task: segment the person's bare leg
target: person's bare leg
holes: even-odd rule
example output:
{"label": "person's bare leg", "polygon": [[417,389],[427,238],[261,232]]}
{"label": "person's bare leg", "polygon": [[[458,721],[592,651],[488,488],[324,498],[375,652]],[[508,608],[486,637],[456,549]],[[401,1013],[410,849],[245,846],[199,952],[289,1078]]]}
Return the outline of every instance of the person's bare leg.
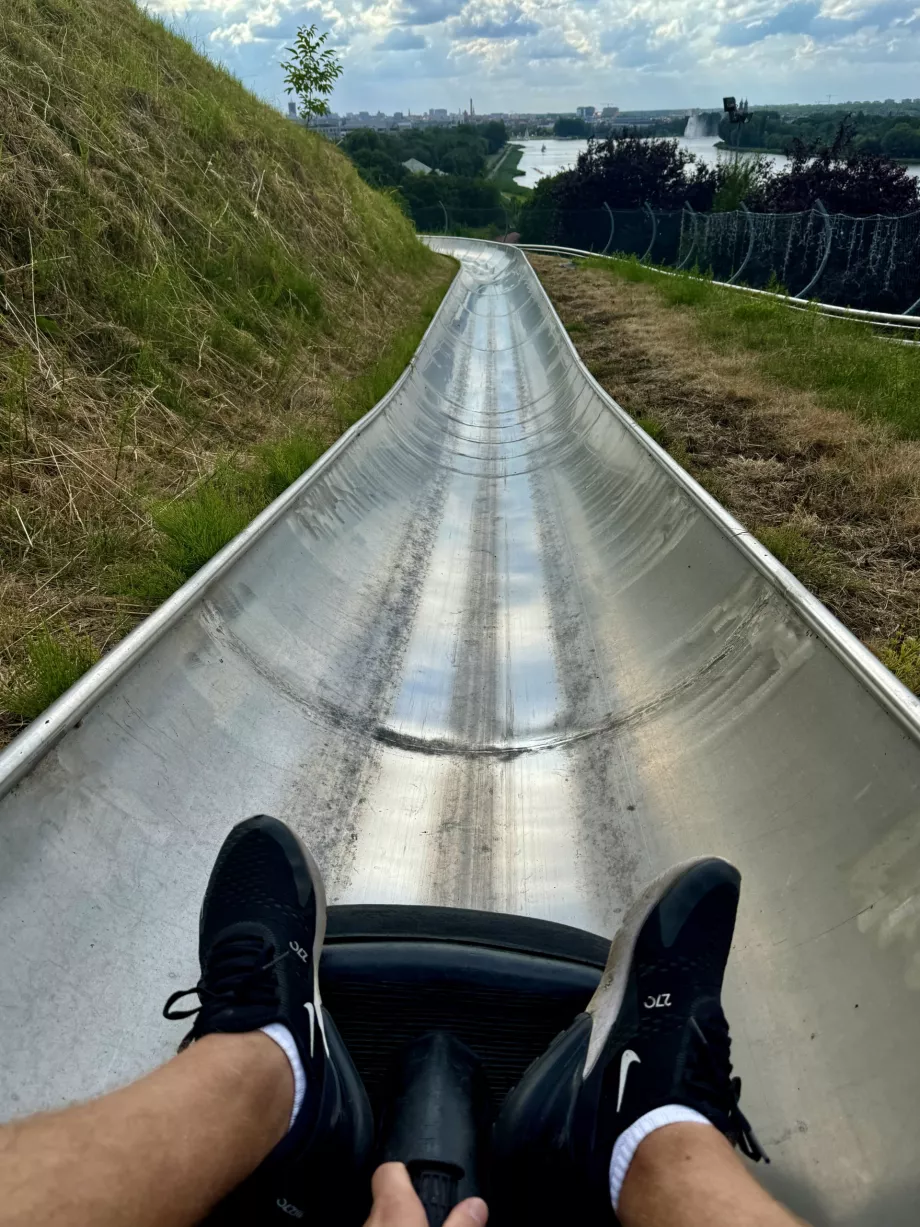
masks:
{"label": "person's bare leg", "polygon": [[775,1201],[756,1181],[723,1135],[710,1125],[683,1123],[659,1128],[640,1143],[630,1165],[622,1188],[617,1213],[623,1227],[796,1227],[803,1222]]}
{"label": "person's bare leg", "polygon": [[250,1033],[207,1036],[156,1071],[132,1085],[85,1104],[15,1122],[0,1128],[0,1227],[191,1227],[258,1166],[287,1130],[293,1102],[294,1086],[290,1063],[281,1048],[265,1034]]}

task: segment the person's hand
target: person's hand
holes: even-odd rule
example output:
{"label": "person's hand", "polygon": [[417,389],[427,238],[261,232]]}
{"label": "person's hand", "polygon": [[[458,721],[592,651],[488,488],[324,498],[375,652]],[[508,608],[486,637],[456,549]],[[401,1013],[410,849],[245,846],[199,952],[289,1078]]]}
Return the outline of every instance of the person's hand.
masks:
{"label": "person's hand", "polygon": [[[422,1204],[416,1193],[406,1168],[402,1163],[390,1162],[379,1166],[372,1179],[373,1207],[365,1227],[428,1227],[427,1217]],[[457,1205],[444,1223],[444,1227],[484,1227],[488,1219],[488,1209],[486,1203],[478,1198],[469,1198]]]}

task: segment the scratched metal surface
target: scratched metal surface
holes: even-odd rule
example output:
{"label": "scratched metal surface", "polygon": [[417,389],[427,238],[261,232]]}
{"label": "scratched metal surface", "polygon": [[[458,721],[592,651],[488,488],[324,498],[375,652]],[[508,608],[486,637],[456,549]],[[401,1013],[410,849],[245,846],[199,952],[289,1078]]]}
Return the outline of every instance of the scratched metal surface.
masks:
{"label": "scratched metal surface", "polygon": [[195,916],[213,854],[230,822],[257,810],[277,813],[299,830],[319,857],[332,901],[415,902],[488,908],[545,917],[610,934],[640,884],[674,859],[709,851],[734,859],[744,871],[744,898],[727,995],[747,1108],[775,1162],[765,1178],[814,1223],[915,1224],[920,1083],[920,842],[916,706],[792,580],[637,432],[588,378],[521,253],[468,240],[432,241],[462,258],[462,268],[408,375],[394,394],[252,532],[1,758],[0,783],[23,776],[0,804],[2,1101],[7,1115],[88,1095],[132,1076],[170,1054],[178,1035],[158,1014],[168,992],[195,981]]}

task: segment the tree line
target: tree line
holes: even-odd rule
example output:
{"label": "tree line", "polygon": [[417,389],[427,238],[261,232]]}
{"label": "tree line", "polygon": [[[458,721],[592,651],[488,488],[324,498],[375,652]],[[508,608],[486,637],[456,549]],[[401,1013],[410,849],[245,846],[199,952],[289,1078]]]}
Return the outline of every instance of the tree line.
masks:
{"label": "tree line", "polygon": [[812,143],[819,142],[831,143],[842,123],[848,124],[853,151],[893,158],[920,159],[920,114],[913,108],[894,114],[875,113],[863,111],[822,111],[801,115],[785,121],[778,110],[753,110],[744,125],[731,125],[727,117],[723,117],[719,126],[719,136],[727,144],[734,147],[760,149],[781,153],[791,153],[796,142]]}
{"label": "tree line", "polygon": [[766,159],[751,155],[721,160],[717,165],[703,163],[673,140],[623,137],[591,142],[572,169],[540,181],[521,208],[517,224],[523,241],[564,241],[584,228],[588,214],[599,216],[606,206],[615,210],[638,210],[648,203],[654,210],[677,211],[688,205],[698,212],[737,210],[742,203],[753,212],[787,213],[808,210],[820,200],[828,211],[860,216],[879,214],[897,215],[920,210],[920,186],[903,165],[854,147],[852,128],[842,123],[830,143],[797,141],[792,147],[788,163],[776,169]]}
{"label": "tree line", "polygon": [[[383,132],[369,129],[355,130],[343,139],[342,148],[354,162],[360,174],[374,188],[387,189],[421,229],[440,228],[443,222],[442,204],[459,224],[480,225],[484,216],[503,217],[501,193],[497,185],[486,177],[489,157],[498,153],[507,142],[508,134],[503,121],[490,121],[483,124],[462,124],[452,128],[409,129]],[[413,171],[404,164],[413,159],[430,168],[431,173]]]}

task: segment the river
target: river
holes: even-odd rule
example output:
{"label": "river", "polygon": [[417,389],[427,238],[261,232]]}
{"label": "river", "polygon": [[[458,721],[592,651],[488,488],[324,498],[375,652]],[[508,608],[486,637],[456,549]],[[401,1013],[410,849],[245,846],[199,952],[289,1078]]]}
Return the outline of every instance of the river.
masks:
{"label": "river", "polygon": [[[524,186],[532,187],[542,178],[573,167],[578,155],[587,148],[587,140],[564,140],[549,138],[514,141],[525,149],[518,168],[525,174],[517,181]],[[726,152],[715,148],[717,137],[690,138],[682,137],[677,139],[680,147],[693,154],[702,162],[713,163],[726,156]],[[768,154],[763,156],[774,166],[780,166],[789,160],[783,154]],[[920,178],[920,164],[911,164],[908,168],[909,174]]]}

